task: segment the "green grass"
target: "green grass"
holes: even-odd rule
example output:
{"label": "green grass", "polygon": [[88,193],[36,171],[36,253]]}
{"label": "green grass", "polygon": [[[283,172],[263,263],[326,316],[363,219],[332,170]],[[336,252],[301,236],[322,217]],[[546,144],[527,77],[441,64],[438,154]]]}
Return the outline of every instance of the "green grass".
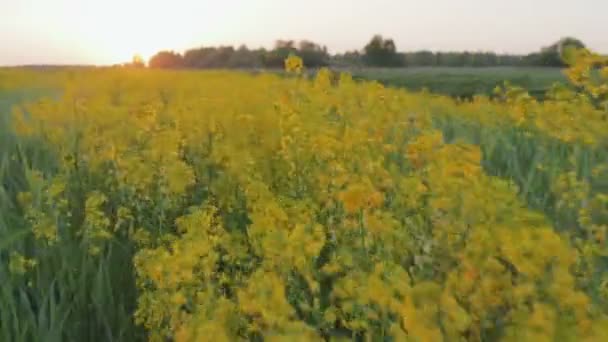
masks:
{"label": "green grass", "polygon": [[[131,260],[134,251],[128,241],[114,239],[108,252],[98,256],[91,256],[83,246],[80,238],[68,236],[53,246],[42,246],[35,242],[30,225],[23,218],[23,214],[16,203],[16,194],[29,188],[27,174],[32,170],[41,170],[47,175],[53,174],[55,159],[47,147],[30,139],[17,138],[10,131],[10,111],[12,106],[44,96],[53,96],[53,92],[46,90],[23,90],[16,91],[0,91],[0,341],[136,341],[145,339],[141,328],[135,326],[133,318],[136,297],[132,264],[124,261]],[[9,261],[13,252],[38,260],[38,264],[27,277],[12,274],[8,268]]]}
{"label": "green grass", "polygon": [[430,92],[457,97],[469,98],[477,94],[491,95],[494,88],[506,81],[526,89],[533,95],[541,98],[548,88],[555,82],[566,82],[566,79],[559,68],[522,67],[487,67],[483,68],[461,67],[415,67],[413,68],[366,68],[349,70],[356,79],[375,80],[389,86],[402,87],[410,90],[417,91],[427,88]]}

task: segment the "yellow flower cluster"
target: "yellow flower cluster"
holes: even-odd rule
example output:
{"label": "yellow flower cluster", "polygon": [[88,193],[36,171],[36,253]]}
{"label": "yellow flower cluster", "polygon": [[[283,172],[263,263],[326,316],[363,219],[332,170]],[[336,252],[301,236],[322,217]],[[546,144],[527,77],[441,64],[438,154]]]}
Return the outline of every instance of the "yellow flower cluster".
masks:
{"label": "yellow flower cluster", "polygon": [[[493,128],[505,123],[571,142],[579,139],[592,145],[603,143],[608,123],[599,120],[601,109],[590,103],[549,101],[543,104],[512,92],[502,103],[481,98],[467,104],[385,88],[376,83],[356,83],[345,73],[337,77],[323,69],[312,82],[270,75],[217,72],[174,72],[143,70],[81,70],[63,83],[63,98],[40,100],[14,111],[15,132],[24,140],[43,141],[57,161],[51,172],[29,171],[28,190],[20,196],[20,204],[41,248],[61,248],[62,239],[80,238],[93,257],[103,258],[114,240],[131,245],[139,295],[135,317],[154,341],[232,341],[239,340],[314,341],[350,339],[413,341],[548,340],[607,340],[606,317],[584,289],[596,268],[598,256],[606,250],[607,195],[584,182],[600,182],[607,171],[593,170],[597,175],[588,181],[567,173],[552,185],[557,210],[578,212],[577,224],[587,232],[579,244],[555,229],[544,214],[528,208],[512,182],[484,172],[484,146],[449,138],[435,126],[456,117]],[[551,126],[576,108],[580,117],[564,133]],[[35,263],[14,255],[12,263],[16,272],[24,272]],[[286,70],[301,73],[302,60],[294,56],[286,59]]]}
{"label": "yellow flower cluster", "polygon": [[302,58],[295,55],[290,55],[285,61],[285,70],[288,72],[292,72],[298,74],[302,72],[304,66],[303,64],[303,60]]}
{"label": "yellow flower cluster", "polygon": [[499,127],[510,126],[520,127],[533,132],[539,132],[549,137],[568,143],[576,142],[591,146],[598,146],[604,149],[608,144],[608,121],[605,116],[608,109],[608,57],[598,55],[586,50],[580,50],[573,54],[571,67],[564,72],[571,83],[578,91],[569,86],[558,84],[548,91],[544,100],[540,101],[532,97],[522,88],[506,84],[495,89],[495,96],[493,100],[480,96],[468,103],[461,104],[459,110],[454,110],[453,101],[446,99],[437,101],[433,109],[436,116],[449,120],[464,120],[468,123]]}

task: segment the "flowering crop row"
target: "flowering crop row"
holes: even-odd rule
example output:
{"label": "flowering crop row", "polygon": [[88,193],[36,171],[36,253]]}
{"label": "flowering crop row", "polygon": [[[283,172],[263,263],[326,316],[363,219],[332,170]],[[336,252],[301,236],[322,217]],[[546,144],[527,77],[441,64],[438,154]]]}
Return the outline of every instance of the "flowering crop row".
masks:
{"label": "flowering crop row", "polygon": [[[150,339],[154,341],[315,340],[473,341],[488,340],[539,341],[608,340],[608,289],[603,268],[607,254],[608,195],[607,132],[605,67],[597,79],[587,74],[605,61],[589,53],[582,53],[569,73],[578,90],[555,89],[553,98],[539,104],[517,89],[507,88],[494,100],[479,98],[470,103],[385,88],[376,83],[356,83],[346,74],[335,75],[323,68],[312,82],[300,77],[302,62],[294,56],[285,62],[290,76],[218,72],[178,72],[139,70],[79,70],[47,75],[42,86],[60,87],[61,97],[37,99],[14,107],[6,135],[12,138],[0,151],[0,178],[2,182],[0,233],[0,274],[5,279],[0,296],[0,336],[8,340],[80,340],[97,336],[110,340]],[[19,85],[27,84],[16,71],[8,71]]]}

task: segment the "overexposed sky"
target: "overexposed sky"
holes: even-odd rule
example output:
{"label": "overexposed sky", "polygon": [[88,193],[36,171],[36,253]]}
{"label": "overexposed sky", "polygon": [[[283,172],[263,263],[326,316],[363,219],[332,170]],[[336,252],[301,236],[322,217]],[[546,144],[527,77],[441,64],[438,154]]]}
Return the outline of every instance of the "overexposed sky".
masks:
{"label": "overexposed sky", "polygon": [[170,49],[181,51],[196,46],[226,44],[237,45],[244,43],[251,47],[271,47],[276,39],[308,39],[326,45],[331,52],[359,49],[376,33],[393,38],[401,51],[424,49],[437,50],[478,50],[517,53],[527,53],[549,44],[564,36],[576,36],[593,49],[608,54],[608,0],[331,0],[304,0],[296,1],[274,0],[19,0],[0,0],[0,65],[35,64],[107,64],[129,61],[136,52],[147,58],[159,50]]}

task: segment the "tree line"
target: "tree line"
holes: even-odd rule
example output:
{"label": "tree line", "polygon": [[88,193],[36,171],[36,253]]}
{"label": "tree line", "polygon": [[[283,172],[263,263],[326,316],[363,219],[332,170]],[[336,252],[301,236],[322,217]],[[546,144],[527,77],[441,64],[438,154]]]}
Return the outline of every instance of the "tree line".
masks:
{"label": "tree line", "polygon": [[314,68],[326,66],[347,67],[369,66],[380,67],[412,67],[429,66],[468,67],[511,66],[533,66],[562,67],[566,66],[561,56],[566,47],[573,46],[581,48],[585,46],[580,40],[568,37],[558,41],[533,53],[525,55],[505,54],[499,54],[492,52],[440,52],[424,51],[402,52],[398,51],[394,40],[376,34],[362,50],[331,55],[326,47],[311,41],[278,40],[272,49],[249,49],[245,44],[237,48],[232,46],[202,47],[186,50],[183,54],[173,51],[160,51],[149,59],[148,66],[152,68],[194,68],[198,69],[217,68],[282,68],[284,60],[291,54],[296,54],[302,58],[305,66],[309,68]]}
{"label": "tree line", "polygon": [[292,40],[277,40],[273,49],[268,50],[263,48],[255,49],[250,49],[244,45],[237,48],[232,46],[204,47],[189,49],[182,54],[172,51],[161,51],[149,59],[148,66],[154,68],[198,68],[202,69],[211,68],[282,68],[285,59],[291,54],[296,54],[302,58],[306,67],[310,68],[328,66],[331,58],[326,47],[307,40],[296,42]]}

